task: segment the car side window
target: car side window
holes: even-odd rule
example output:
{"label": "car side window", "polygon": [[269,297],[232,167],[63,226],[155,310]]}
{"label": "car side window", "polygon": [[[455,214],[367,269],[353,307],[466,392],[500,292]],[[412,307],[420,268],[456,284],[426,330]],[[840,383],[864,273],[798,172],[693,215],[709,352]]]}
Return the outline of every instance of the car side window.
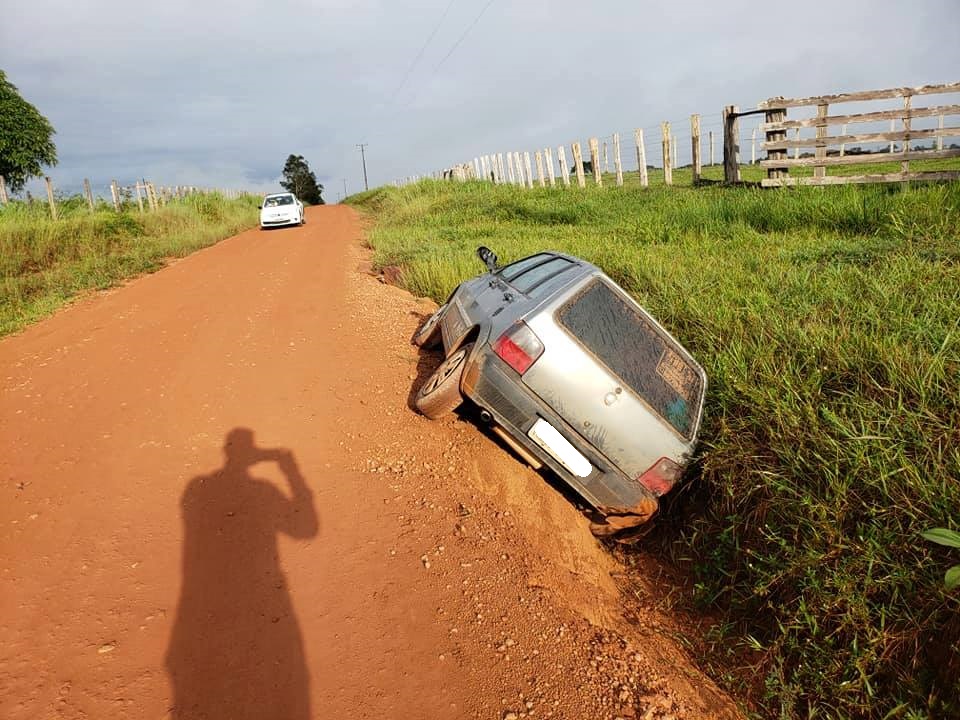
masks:
{"label": "car side window", "polygon": [[532,266],[536,265],[543,262],[551,256],[543,253],[522,259],[504,267],[499,272],[501,278],[509,282],[526,270]]}
{"label": "car side window", "polygon": [[533,294],[568,269],[574,264],[565,258],[556,257],[547,262],[528,269],[516,275],[511,281],[511,285],[519,291],[525,294]]}

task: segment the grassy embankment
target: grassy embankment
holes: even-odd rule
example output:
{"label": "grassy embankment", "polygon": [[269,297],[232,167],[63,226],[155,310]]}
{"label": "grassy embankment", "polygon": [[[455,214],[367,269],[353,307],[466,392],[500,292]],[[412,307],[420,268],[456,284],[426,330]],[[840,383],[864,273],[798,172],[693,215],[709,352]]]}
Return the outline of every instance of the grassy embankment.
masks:
{"label": "grassy embankment", "polygon": [[126,205],[120,214],[103,202],[92,213],[82,198],[74,198],[58,203],[59,220],[51,220],[46,203],[13,203],[0,207],[0,336],[13,332],[55,310],[83,290],[109,287],[126,278],[162,267],[166,258],[183,256],[257,224],[257,197],[226,199],[218,194],[193,196],[169,202],[155,213],[140,214],[135,206]]}
{"label": "grassy embankment", "polygon": [[947,717],[960,712],[960,593],[943,590],[943,572],[957,561],[956,552],[921,540],[921,530],[960,526],[960,185],[862,186],[766,191],[750,188],[610,188],[520,190],[509,186],[426,182],[404,188],[380,188],[350,199],[377,220],[369,236],[377,265],[400,264],[409,290],[441,301],[459,281],[482,270],[473,248],[486,243],[506,262],[547,247],[569,252],[599,264],[669,328],[706,368],[711,384],[694,480],[664,513],[646,547],[671,554],[692,575],[696,601],[718,619],[709,636],[715,650],[710,662],[714,675],[768,717]]}

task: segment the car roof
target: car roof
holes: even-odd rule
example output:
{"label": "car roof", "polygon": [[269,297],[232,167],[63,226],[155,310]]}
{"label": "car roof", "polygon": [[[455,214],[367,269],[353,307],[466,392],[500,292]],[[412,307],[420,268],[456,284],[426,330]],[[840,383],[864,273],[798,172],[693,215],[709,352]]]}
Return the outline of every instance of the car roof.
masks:
{"label": "car roof", "polygon": [[275,197],[290,196],[294,196],[295,195],[291,192],[284,192],[280,193],[275,193],[268,194],[264,197],[266,198]]}

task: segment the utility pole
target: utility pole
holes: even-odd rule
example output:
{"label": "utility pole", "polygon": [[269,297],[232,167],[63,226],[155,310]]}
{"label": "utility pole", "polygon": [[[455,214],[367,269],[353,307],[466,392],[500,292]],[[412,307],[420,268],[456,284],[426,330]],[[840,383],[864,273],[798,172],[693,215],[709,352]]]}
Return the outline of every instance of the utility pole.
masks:
{"label": "utility pole", "polygon": [[347,192],[346,179],[342,177],[343,187],[343,195],[344,199],[347,195]]}
{"label": "utility pole", "polygon": [[364,178],[365,190],[369,189],[368,187],[367,174],[365,162],[365,155],[364,151],[368,144],[369,143],[362,143],[357,145],[361,152]]}

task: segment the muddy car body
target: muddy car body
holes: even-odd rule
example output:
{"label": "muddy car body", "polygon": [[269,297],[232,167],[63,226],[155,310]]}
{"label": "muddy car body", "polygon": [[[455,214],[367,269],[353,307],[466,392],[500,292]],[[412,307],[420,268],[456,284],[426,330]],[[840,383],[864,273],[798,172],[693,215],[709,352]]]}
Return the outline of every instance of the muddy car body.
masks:
{"label": "muddy car body", "polygon": [[655,320],[598,268],[582,259],[553,252],[539,253],[498,269],[493,252],[481,247],[478,251],[489,272],[461,284],[438,311],[423,324],[413,342],[426,347],[442,344],[446,360],[418,391],[415,402],[423,413],[434,418],[457,407],[464,396],[480,407],[481,415],[508,444],[535,466],[545,464],[605,517],[610,531],[639,524],[656,512],[660,497],[677,483],[694,449],[701,420],[707,376],[688,352]]}

